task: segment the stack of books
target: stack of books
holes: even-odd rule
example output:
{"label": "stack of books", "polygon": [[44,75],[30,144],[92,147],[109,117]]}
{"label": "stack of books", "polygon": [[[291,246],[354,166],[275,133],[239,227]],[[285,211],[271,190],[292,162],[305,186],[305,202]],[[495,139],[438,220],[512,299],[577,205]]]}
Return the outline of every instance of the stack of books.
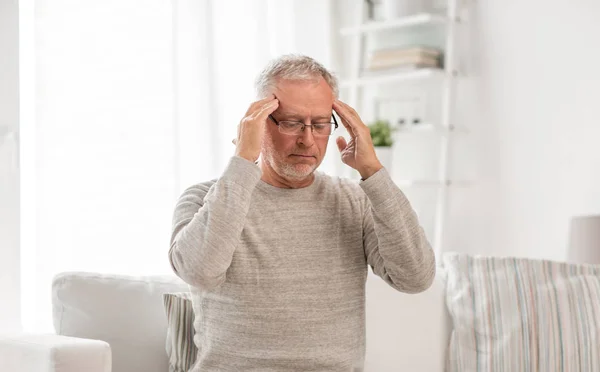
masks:
{"label": "stack of books", "polygon": [[442,51],[431,47],[415,46],[411,47],[378,50],[371,53],[370,57],[366,65],[366,72],[382,72],[391,70],[396,71],[412,70],[422,68],[442,68]]}

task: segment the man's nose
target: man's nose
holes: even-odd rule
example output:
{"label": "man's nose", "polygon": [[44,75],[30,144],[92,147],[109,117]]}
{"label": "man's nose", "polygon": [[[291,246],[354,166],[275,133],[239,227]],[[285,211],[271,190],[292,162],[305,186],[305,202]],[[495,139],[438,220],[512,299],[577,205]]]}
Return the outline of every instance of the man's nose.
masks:
{"label": "man's nose", "polygon": [[297,142],[299,144],[301,144],[307,147],[311,147],[314,143],[314,139],[311,126],[305,126],[303,131],[299,136]]}

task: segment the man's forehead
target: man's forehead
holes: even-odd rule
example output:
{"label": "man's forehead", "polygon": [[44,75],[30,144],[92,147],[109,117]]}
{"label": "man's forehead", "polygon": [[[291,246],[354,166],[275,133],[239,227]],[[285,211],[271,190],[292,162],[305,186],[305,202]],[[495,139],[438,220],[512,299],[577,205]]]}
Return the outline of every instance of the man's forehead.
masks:
{"label": "man's forehead", "polygon": [[320,110],[319,112],[315,111],[310,112],[306,110],[301,110],[285,109],[280,106],[275,112],[279,115],[286,118],[303,119],[308,117],[313,118],[324,118],[326,119],[331,117],[332,113],[331,109],[327,112]]}
{"label": "man's forehead", "polygon": [[303,80],[298,81],[292,80],[286,80],[278,81],[273,90],[275,97],[279,100],[281,109],[293,113],[310,111],[315,112],[320,111],[321,113],[331,110],[333,102],[333,96],[330,88],[321,77],[318,84],[311,80],[307,81]]}
{"label": "man's forehead", "polygon": [[302,105],[295,104],[291,102],[287,102],[284,100],[280,100],[278,109],[275,112],[280,115],[293,118],[304,118],[308,117],[317,118],[329,118],[332,113],[332,106],[328,107],[318,107]]}

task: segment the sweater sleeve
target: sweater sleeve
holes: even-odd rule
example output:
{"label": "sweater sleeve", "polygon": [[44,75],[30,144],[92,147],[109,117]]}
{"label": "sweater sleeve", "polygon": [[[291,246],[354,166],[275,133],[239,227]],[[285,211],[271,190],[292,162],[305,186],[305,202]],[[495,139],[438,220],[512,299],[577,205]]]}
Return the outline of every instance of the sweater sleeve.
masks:
{"label": "sweater sleeve", "polygon": [[386,169],[382,169],[359,184],[367,196],[363,225],[363,243],[368,264],[372,267],[373,272],[398,291],[409,293],[417,293],[426,290],[432,283],[435,275],[436,265],[434,253],[427,239],[415,213],[406,197],[390,177]]}
{"label": "sweater sleeve", "polygon": [[255,164],[240,157],[234,156],[230,160],[222,176],[210,187],[206,184],[195,185],[185,190],[178,200],[174,211],[169,253],[169,259],[175,274],[189,284],[203,290],[209,290],[220,286],[225,280],[226,272],[230,265],[242,231],[249,208],[253,191],[261,176],[261,171]]}

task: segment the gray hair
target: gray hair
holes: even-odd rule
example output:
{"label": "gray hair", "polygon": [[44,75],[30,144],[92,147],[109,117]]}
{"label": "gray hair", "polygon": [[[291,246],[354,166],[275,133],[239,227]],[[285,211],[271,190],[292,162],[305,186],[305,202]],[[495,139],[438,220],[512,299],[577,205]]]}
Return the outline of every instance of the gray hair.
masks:
{"label": "gray hair", "polygon": [[338,98],[339,92],[337,77],[320,63],[311,57],[295,54],[287,54],[271,60],[258,76],[255,82],[256,91],[258,98],[262,98],[273,91],[276,84],[279,79],[290,80],[316,80],[321,77],[325,80],[332,89],[334,97]]}

